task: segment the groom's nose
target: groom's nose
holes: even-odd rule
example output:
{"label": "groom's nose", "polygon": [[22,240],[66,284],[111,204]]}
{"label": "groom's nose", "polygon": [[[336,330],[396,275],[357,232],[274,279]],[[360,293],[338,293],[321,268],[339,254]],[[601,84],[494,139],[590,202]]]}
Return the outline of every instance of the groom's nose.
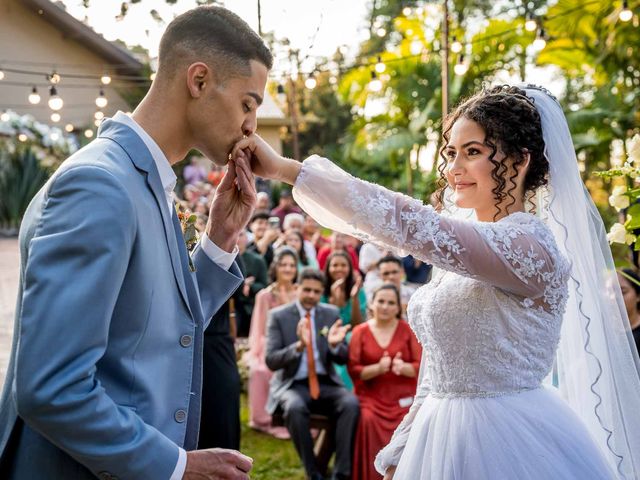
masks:
{"label": "groom's nose", "polygon": [[248,136],[254,133],[255,133],[257,126],[257,119],[255,115],[255,114],[252,115],[246,118],[242,126],[242,130],[244,135]]}

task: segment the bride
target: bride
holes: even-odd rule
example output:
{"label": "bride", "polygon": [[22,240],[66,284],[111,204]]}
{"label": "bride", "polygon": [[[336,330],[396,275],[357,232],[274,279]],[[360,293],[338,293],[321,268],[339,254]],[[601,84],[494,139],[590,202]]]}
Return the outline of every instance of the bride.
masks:
{"label": "bride", "polygon": [[[375,468],[389,480],[418,479],[640,479],[640,372],[601,219],[581,181],[567,123],[559,103],[542,88],[498,86],[478,94],[461,104],[445,121],[442,176],[446,183],[440,194],[444,209],[440,213],[419,201],[350,176],[328,160],[314,155],[301,163],[280,157],[256,134],[239,141],[232,155],[251,155],[256,174],[293,184],[295,199],[304,210],[326,227],[408,254],[439,267],[436,277],[412,296],[407,319],[424,348],[419,383],[413,405],[390,442],[376,457]],[[535,205],[536,214],[526,213]]]}

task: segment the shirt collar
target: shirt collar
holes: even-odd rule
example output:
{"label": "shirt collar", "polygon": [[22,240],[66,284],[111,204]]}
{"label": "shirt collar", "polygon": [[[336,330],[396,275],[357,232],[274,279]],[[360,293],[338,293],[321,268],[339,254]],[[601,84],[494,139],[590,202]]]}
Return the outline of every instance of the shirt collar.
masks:
{"label": "shirt collar", "polygon": [[144,129],[130,116],[119,110],[114,116],[112,120],[126,125],[132,129],[142,140],[149,150],[156,165],[164,191],[170,198],[176,185],[177,178],[167,158],[158,145]]}
{"label": "shirt collar", "polygon": [[[306,310],[302,305],[299,300],[296,300],[295,303],[297,308],[300,313],[301,318],[305,316],[307,312],[307,308]],[[313,318],[314,317],[315,307],[308,311],[310,312],[311,318]]]}

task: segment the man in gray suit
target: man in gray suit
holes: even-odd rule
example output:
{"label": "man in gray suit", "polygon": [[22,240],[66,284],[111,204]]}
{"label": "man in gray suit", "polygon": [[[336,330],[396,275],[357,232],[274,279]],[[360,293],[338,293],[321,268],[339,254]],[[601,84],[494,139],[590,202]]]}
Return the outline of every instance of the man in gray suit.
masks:
{"label": "man in gray suit", "polygon": [[334,369],[334,363],[345,364],[348,358],[348,347],[344,339],[351,325],[342,326],[338,310],[334,305],[318,304],[324,289],[324,274],[308,267],[301,272],[298,281],[298,301],[270,310],[267,327],[266,365],[276,373],[271,380],[267,410],[272,414],[278,406],[283,410],[285,422],[309,478],[314,480],[322,477],[318,472],[313,451],[313,442],[310,431],[309,418],[311,412],[324,413],[336,419],[336,456],[333,478],[338,479],[350,479],[353,442],[359,414],[359,405],[356,397],[345,388],[340,377]]}
{"label": "man in gray suit", "polygon": [[[170,23],[160,43],[158,74],[149,91],[131,117],[121,112],[101,124],[97,139],[65,161],[30,204],[20,229],[21,279],[11,360],[0,404],[0,476],[3,480],[52,479],[206,479],[247,479],[252,460],[236,451],[215,449],[197,451],[201,396],[203,332],[209,319],[243,281],[235,261],[237,236],[251,215],[257,198],[248,160],[244,154],[228,159],[234,143],[256,130],[256,108],[261,104],[272,56],[260,38],[239,17],[222,7],[201,7],[182,14]],[[219,165],[230,164],[226,175],[217,190],[206,231],[190,256],[171,197],[176,178],[171,167],[195,148]]]}

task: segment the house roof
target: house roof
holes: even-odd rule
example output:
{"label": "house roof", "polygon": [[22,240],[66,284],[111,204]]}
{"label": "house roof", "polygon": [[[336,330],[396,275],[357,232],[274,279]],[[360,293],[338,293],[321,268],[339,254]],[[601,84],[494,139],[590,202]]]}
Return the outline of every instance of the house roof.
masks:
{"label": "house roof", "polygon": [[265,94],[263,103],[257,111],[257,117],[259,125],[268,126],[284,126],[290,124],[290,119],[288,119],[276,103],[272,96],[271,96],[268,91]]}
{"label": "house roof", "polygon": [[20,0],[23,5],[60,30],[69,38],[73,39],[85,45],[97,54],[103,57],[110,64],[114,65],[121,74],[139,75],[143,65],[127,50],[107,40],[92,29],[66,12],[64,8],[48,0]]}

